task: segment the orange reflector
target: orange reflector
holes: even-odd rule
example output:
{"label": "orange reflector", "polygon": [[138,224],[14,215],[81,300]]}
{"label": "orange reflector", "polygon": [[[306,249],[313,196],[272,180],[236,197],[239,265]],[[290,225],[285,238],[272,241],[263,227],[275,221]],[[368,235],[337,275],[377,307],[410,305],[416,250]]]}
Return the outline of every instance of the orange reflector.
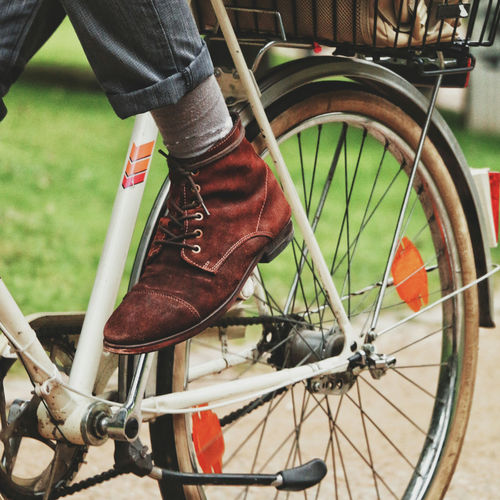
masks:
{"label": "orange reflector", "polygon": [[222,458],[225,447],[221,427],[217,415],[211,411],[203,411],[192,415],[193,430],[192,435],[198,461],[204,473],[222,473]]}
{"label": "orange reflector", "polygon": [[412,242],[406,237],[404,237],[397,251],[391,268],[391,272],[397,292],[400,298],[415,312],[419,311],[422,306],[428,304],[428,284],[427,273],[421,256],[418,250]]}

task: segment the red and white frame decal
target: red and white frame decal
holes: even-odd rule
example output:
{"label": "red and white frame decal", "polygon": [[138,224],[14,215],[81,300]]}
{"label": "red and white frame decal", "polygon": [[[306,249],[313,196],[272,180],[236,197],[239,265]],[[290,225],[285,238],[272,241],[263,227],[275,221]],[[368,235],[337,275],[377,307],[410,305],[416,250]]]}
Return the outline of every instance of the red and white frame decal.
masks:
{"label": "red and white frame decal", "polygon": [[150,163],[155,141],[153,141],[137,146],[133,142],[125,172],[122,181],[122,187],[125,189],[141,183],[144,181]]}

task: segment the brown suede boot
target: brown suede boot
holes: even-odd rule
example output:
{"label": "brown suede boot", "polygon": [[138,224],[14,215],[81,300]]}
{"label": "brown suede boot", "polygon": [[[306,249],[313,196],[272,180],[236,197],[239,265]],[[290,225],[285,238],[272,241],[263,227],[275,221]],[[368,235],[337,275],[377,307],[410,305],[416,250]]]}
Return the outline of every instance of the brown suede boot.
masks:
{"label": "brown suede boot", "polygon": [[291,210],[276,180],[266,164],[258,157],[250,143],[245,139],[242,125],[238,120],[231,132],[201,157],[187,160],[169,159],[171,191],[167,204],[168,214],[161,219],[141,277],[109,319],[104,329],[105,349],[116,353],[133,354],[156,350],[185,340],[202,331],[225,313],[237,298],[240,290],[258,262],[268,262],[283,250],[292,238]]}

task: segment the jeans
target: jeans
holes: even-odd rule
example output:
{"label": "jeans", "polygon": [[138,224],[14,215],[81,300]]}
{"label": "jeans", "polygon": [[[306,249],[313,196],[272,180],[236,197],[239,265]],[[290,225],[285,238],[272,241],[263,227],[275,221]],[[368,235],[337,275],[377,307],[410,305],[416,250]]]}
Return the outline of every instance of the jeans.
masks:
{"label": "jeans", "polygon": [[[186,0],[0,0],[0,98],[4,96],[14,81],[18,78],[28,61],[50,36],[67,14],[72,23],[94,72],[117,115],[123,118],[174,103],[213,73],[213,67],[206,45],[200,37]],[[0,120],[2,113],[0,100]]]}

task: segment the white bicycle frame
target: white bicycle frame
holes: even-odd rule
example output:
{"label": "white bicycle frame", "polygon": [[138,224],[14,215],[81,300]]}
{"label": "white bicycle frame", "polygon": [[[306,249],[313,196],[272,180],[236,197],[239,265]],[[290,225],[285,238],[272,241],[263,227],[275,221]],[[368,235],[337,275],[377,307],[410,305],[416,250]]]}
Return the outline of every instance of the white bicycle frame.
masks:
{"label": "white bicycle frame", "polygon": [[[81,427],[89,408],[98,401],[116,411],[119,404],[100,400],[92,395],[102,355],[102,335],[104,324],[114,308],[146,181],[152,153],[158,132],[150,113],[137,116],[115,201],[103,250],[68,383],[63,382],[61,375],[44,350],[37,337],[0,278],[0,326],[11,346],[4,344],[0,354],[5,354],[6,350],[13,349],[22,360],[34,383],[38,393],[45,401],[49,414],[41,404],[38,412],[40,433],[48,438],[63,435],[66,439],[78,445],[87,442],[82,434]],[[346,337],[341,355],[313,363],[203,388],[148,398],[142,402],[143,421],[168,413],[186,413],[199,410],[198,405],[207,404],[207,409],[254,397],[303,380],[325,374],[345,371],[348,367],[353,345],[358,345],[360,340],[353,331],[284,161],[259,98],[259,93],[252,73],[247,67],[225,9],[221,0],[211,0],[255,117],[261,129],[284,191],[291,205],[295,221],[303,236],[339,326]],[[238,353],[231,353],[220,359],[189,368],[193,377],[216,373],[227,367],[252,359],[253,351]],[[443,298],[440,303],[463,291],[465,287]],[[479,279],[487,279],[497,269]],[[58,422],[57,429],[52,423],[53,419]],[[428,308],[424,308],[418,314],[424,313]]]}

